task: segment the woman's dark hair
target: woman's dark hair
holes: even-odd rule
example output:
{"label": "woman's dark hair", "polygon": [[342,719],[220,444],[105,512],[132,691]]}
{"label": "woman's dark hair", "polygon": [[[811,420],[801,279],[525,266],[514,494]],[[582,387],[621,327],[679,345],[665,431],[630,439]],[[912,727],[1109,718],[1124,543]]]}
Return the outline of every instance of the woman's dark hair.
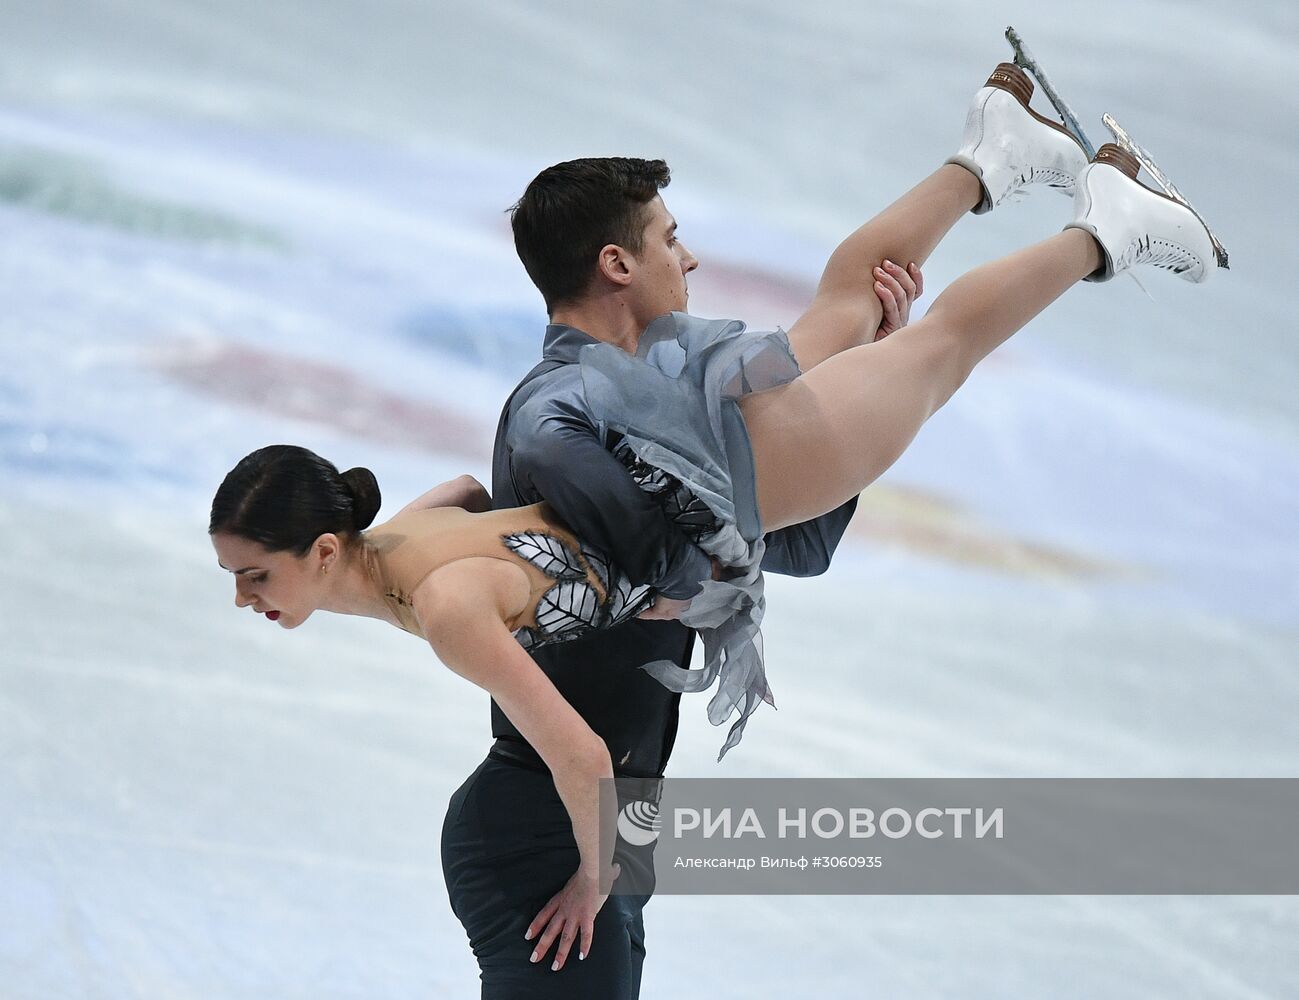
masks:
{"label": "woman's dark hair", "polygon": [[601,248],[614,243],[637,255],[643,250],[644,208],[670,180],[670,170],[664,161],[619,157],[577,159],[553,165],[537,175],[510,211],[516,250],[528,274],[543,296],[548,312],[553,314],[557,305],[577,300],[589,287]]}
{"label": "woman's dark hair", "polygon": [[298,556],[306,554],[319,536],[326,533],[345,534],[362,531],[373,522],[382,502],[376,478],[368,469],[354,468],[340,474],[337,467],[304,447],[277,445],[262,448],[246,456],[227,474],[216,493],[211,510],[209,534],[226,533],[260,543],[271,551],[289,551]]}

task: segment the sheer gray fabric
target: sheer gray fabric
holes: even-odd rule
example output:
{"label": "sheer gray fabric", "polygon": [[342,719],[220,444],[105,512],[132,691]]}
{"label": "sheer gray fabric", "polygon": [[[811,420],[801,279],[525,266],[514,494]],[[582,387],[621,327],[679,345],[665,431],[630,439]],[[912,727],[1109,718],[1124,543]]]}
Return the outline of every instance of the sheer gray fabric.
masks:
{"label": "sheer gray fabric", "polygon": [[[718,759],[739,742],[748,718],[763,700],[774,704],[766,681],[759,628],[765,608],[761,564],[764,548],[750,441],[737,402],[742,396],[790,382],[801,374],[784,331],[750,332],[740,320],[706,320],[674,312],[655,321],[642,336],[636,357],[606,343],[584,346],[579,356],[586,402],[602,433],[619,433],[641,466],[667,474],[708,507],[715,521],[698,534],[698,545],[730,570],[723,581],[706,581],[681,621],[699,631],[706,653],[704,667],[687,671],[664,659],[643,667],[671,691],[696,692],[718,685],[708,709],[709,721],[718,726],[739,711]],[[663,480],[651,474],[636,478],[647,491],[674,498],[682,510],[680,490],[664,488]]]}

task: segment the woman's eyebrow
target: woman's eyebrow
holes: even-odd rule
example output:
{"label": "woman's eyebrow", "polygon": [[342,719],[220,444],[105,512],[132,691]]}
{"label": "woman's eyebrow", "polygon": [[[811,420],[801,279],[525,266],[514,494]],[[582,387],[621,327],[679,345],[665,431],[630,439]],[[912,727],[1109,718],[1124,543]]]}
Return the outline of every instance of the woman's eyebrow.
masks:
{"label": "woman's eyebrow", "polygon": [[[238,575],[244,574],[258,568],[256,567],[246,567],[235,570],[230,570],[233,574]],[[219,567],[223,569],[228,569],[222,563],[218,562]]]}

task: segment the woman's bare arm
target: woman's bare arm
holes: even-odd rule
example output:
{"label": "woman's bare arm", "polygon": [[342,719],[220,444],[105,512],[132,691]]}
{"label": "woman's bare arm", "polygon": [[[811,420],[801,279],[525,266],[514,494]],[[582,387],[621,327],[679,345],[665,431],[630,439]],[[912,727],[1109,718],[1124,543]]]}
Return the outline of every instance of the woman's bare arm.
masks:
{"label": "woman's bare arm", "polygon": [[[454,562],[430,574],[412,593],[414,609],[425,634],[440,660],[453,670],[487,691],[549,767],[558,793],[570,817],[580,856],[579,870],[533,921],[528,937],[540,934],[533,961],[543,958],[557,937],[560,941],[553,968],[561,968],[575,939],[581,937],[580,954],[584,957],[591,947],[594,919],[608,895],[600,892],[600,876],[610,872],[616,815],[600,816],[599,779],[614,777],[608,749],[513,637],[505,623],[523,611],[530,597],[529,579],[520,567],[496,558],[470,558]],[[608,835],[600,837],[602,819]]]}
{"label": "woman's bare arm", "polygon": [[473,512],[483,512],[491,509],[492,503],[490,495],[484,486],[472,476],[466,474],[434,487],[402,508],[401,513],[439,507],[451,506],[460,507]]}

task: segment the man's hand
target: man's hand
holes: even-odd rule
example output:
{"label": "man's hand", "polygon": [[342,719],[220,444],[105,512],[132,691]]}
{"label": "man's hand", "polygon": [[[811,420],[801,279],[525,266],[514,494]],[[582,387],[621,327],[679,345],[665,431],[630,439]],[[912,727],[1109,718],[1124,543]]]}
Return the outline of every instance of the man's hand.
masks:
{"label": "man's hand", "polygon": [[658,620],[662,621],[677,620],[690,606],[691,600],[675,600],[659,595],[650,607],[639,613],[636,617],[643,620]]}
{"label": "man's hand", "polygon": [[883,308],[883,318],[874,339],[878,341],[907,325],[912,303],[923,294],[923,277],[919,267],[912,263],[905,269],[891,261],[886,261],[874,270],[875,281],[874,288]]}
{"label": "man's hand", "polygon": [[[635,617],[645,620],[677,620],[691,605],[691,600],[677,600],[658,595],[650,606]],[[715,581],[722,579],[723,571],[722,564],[714,557],[710,557],[711,571],[711,579]]]}

